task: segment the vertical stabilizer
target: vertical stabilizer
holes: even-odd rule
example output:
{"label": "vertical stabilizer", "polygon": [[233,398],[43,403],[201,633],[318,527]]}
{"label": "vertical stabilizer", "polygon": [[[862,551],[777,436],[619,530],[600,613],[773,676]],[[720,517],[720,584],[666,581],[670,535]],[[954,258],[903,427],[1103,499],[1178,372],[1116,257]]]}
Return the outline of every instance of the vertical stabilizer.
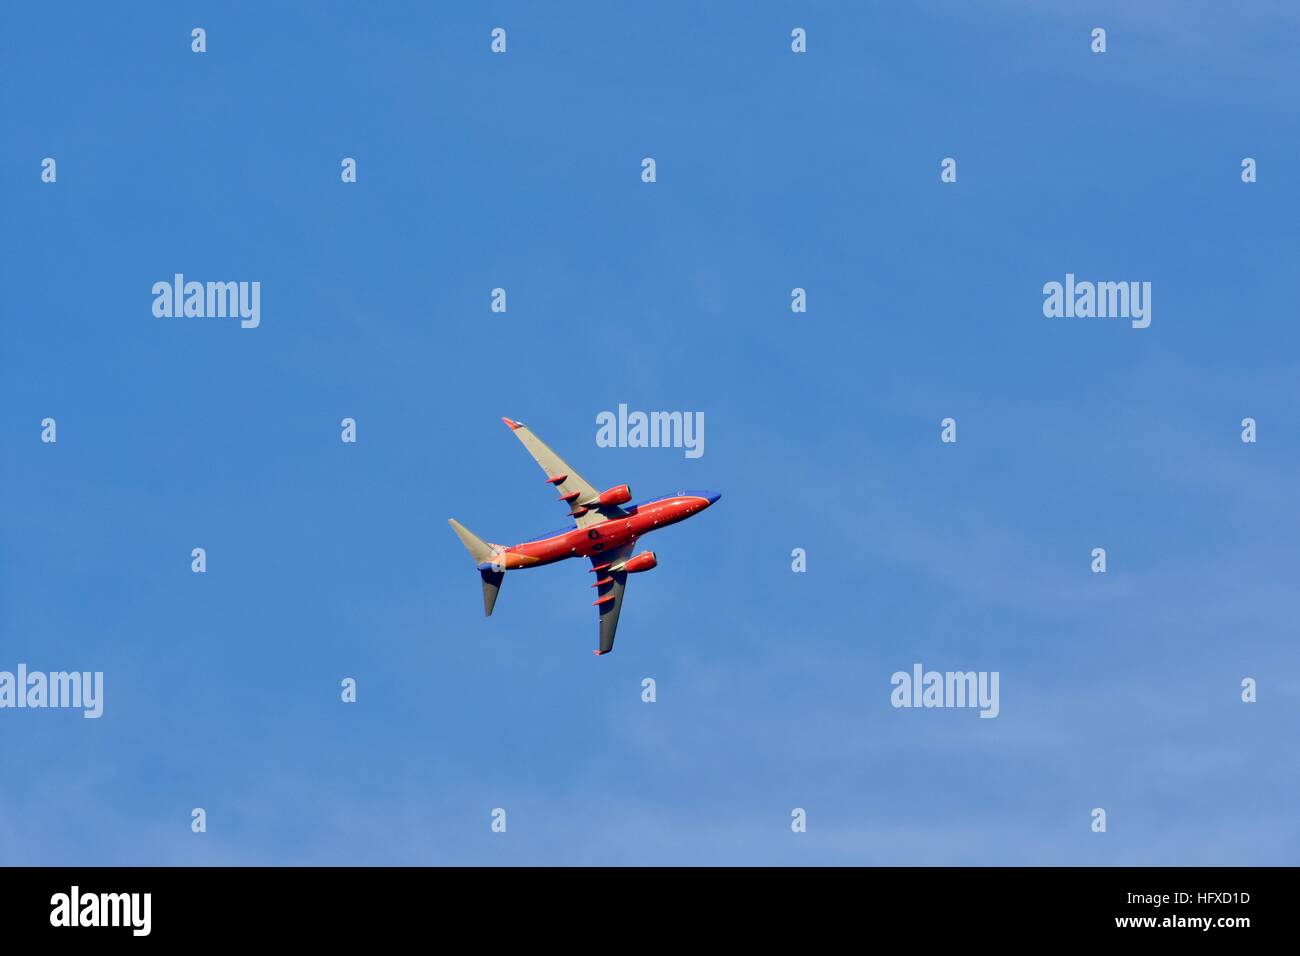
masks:
{"label": "vertical stabilizer", "polygon": [[481,539],[454,519],[449,519],[449,523],[478,566],[482,580],[485,615],[491,616],[504,575],[503,569],[498,566],[492,566],[493,559],[502,549]]}

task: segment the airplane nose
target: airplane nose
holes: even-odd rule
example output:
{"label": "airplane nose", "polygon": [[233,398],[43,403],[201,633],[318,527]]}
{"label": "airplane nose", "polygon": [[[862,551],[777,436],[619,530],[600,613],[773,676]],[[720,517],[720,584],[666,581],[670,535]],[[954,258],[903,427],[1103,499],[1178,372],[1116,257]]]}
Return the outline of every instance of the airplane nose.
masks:
{"label": "airplane nose", "polygon": [[716,502],[721,496],[719,492],[707,492],[704,496],[710,505]]}

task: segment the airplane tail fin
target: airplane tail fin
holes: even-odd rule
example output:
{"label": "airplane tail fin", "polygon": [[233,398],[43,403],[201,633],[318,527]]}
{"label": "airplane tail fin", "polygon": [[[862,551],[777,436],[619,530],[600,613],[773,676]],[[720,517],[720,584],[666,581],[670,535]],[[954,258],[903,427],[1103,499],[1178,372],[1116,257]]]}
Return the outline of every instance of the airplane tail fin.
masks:
{"label": "airplane tail fin", "polygon": [[465,547],[478,565],[482,581],[485,614],[491,616],[505,572],[492,564],[492,559],[500,549],[484,541],[454,519],[449,519],[449,523]]}
{"label": "airplane tail fin", "polygon": [[486,542],[454,519],[449,519],[449,523],[459,538],[476,562],[481,563],[489,562],[495,552],[493,546]]}

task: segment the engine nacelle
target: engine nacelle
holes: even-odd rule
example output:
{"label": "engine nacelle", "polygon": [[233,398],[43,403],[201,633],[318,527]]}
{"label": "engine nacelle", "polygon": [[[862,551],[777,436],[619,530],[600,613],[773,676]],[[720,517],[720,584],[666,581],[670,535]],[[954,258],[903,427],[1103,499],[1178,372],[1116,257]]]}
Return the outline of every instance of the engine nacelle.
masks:
{"label": "engine nacelle", "polygon": [[601,507],[617,506],[629,502],[632,496],[629,484],[625,484],[606,490],[599,495],[595,504]]}
{"label": "engine nacelle", "polygon": [[643,552],[634,556],[627,561],[622,569],[624,572],[633,573],[647,571],[657,566],[657,559],[654,552]]}

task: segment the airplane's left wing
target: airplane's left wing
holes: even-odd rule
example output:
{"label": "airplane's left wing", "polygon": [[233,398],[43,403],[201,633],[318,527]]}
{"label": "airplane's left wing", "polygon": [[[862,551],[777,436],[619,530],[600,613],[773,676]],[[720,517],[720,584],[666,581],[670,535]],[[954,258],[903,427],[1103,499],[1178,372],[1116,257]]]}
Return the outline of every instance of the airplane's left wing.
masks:
{"label": "airplane's left wing", "polygon": [[617,506],[598,506],[578,507],[582,502],[594,502],[599,496],[600,492],[590,484],[522,423],[503,417],[503,422],[509,427],[534,458],[560,493],[560,500],[574,512],[582,512],[573,515],[578,528],[584,528],[626,514]]}
{"label": "airplane's left wing", "polygon": [[625,561],[630,557],[634,549],[634,544],[630,543],[600,555],[593,555],[590,559],[597,577],[596,583],[598,598],[595,604],[599,609],[600,635],[600,647],[595,653],[601,655],[609,653],[613,648],[628,572],[620,571],[610,573],[608,566]]}

